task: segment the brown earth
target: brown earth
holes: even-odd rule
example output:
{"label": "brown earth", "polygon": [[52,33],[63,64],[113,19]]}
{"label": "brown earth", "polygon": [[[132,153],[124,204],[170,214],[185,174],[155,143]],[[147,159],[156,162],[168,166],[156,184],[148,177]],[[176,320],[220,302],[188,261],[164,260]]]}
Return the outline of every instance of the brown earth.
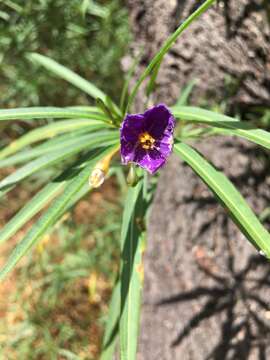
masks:
{"label": "brown earth", "polygon": [[[90,273],[88,278],[79,278],[61,293],[56,306],[52,310],[47,309],[42,298],[42,289],[36,286],[42,279],[42,274],[35,274],[33,278],[29,278],[25,284],[21,284],[21,274],[29,264],[26,256],[19,263],[14,271],[0,284],[0,332],[1,358],[17,359],[18,355],[15,348],[8,346],[11,335],[21,323],[26,320],[28,316],[40,316],[40,311],[37,311],[40,306],[44,306],[45,313],[50,311],[50,319],[43,319],[44,323],[48,320],[55,325],[50,328],[51,335],[57,339],[59,324],[69,324],[75,332],[78,351],[77,355],[84,359],[97,358],[100,351],[103,332],[99,317],[106,312],[112,288],[112,284],[104,274],[94,271]],[[93,224],[98,217],[106,214],[107,202],[115,203],[119,195],[114,179],[108,179],[100,189],[91,193],[79,202],[68,216],[64,216],[60,223],[67,220],[72,216],[73,222],[78,225],[89,225],[89,218]],[[4,226],[8,221],[23,205],[33,194],[24,187],[18,186],[8,194],[7,199],[1,202],[0,221],[0,226]],[[34,218],[6,243],[1,246],[0,267],[4,264],[8,255],[33,224],[35,220]],[[40,257],[45,249],[49,252],[60,242],[55,232],[45,236],[33,250],[33,261],[40,262]],[[82,248],[87,246],[89,251],[95,245],[92,240],[82,239]],[[37,328],[37,334],[36,347],[40,346],[39,341],[42,342],[42,338],[38,334]],[[87,338],[87,353],[81,349]],[[1,179],[13,170],[1,172]],[[29,315],[25,313],[24,304],[28,304]],[[65,348],[69,349],[71,344],[66,343]],[[47,359],[47,357],[40,356],[40,359]],[[61,263],[62,256],[58,259]]]}

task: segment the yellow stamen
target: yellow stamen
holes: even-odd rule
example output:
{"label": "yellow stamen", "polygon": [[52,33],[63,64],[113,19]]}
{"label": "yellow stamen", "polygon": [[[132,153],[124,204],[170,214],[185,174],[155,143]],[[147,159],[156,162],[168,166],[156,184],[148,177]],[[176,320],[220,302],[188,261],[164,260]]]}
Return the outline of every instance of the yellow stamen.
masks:
{"label": "yellow stamen", "polygon": [[143,149],[150,150],[148,149],[153,149],[154,147],[155,140],[148,132],[144,132],[139,135],[139,141]]}

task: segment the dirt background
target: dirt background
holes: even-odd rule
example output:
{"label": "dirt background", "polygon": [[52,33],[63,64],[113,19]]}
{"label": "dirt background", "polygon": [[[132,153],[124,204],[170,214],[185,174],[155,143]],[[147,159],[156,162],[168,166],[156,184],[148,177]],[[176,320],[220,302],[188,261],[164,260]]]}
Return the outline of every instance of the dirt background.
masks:
{"label": "dirt background", "polygon": [[[145,260],[145,283],[141,333],[138,360],[152,360],[261,359],[270,359],[270,311],[269,302],[270,268],[268,263],[247,241],[204,185],[185,164],[173,156],[162,173],[153,207],[149,228],[148,249]],[[158,79],[158,87],[153,102],[163,101],[170,104],[176,99],[182,86],[195,77],[199,80],[191,102],[198,105],[204,99],[208,103],[226,100],[228,110],[249,108],[255,105],[270,105],[269,71],[270,65],[269,3],[262,1],[237,0],[220,2],[187,30],[166,57]],[[258,214],[269,205],[270,192],[269,187],[270,182],[268,153],[245,141],[233,138],[212,138],[195,145],[198,150],[218,168],[226,173]],[[144,67],[168,35],[201,2],[188,0],[129,0],[131,23],[135,39],[131,48],[134,54],[143,46],[144,52],[140,70]],[[137,110],[143,110],[144,97],[141,92],[136,103]],[[127,67],[131,59],[125,58],[123,64]]]}

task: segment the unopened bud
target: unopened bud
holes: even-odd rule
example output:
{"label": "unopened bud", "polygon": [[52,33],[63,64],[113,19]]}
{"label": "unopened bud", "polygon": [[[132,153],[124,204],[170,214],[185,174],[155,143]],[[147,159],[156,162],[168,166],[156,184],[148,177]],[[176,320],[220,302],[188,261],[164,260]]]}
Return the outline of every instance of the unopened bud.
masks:
{"label": "unopened bud", "polygon": [[139,177],[137,176],[136,169],[134,165],[135,164],[131,164],[130,167],[127,177],[127,182],[128,186],[134,187],[138,183]]}
{"label": "unopened bud", "polygon": [[106,175],[104,171],[103,170],[99,168],[95,168],[92,172],[89,178],[89,183],[90,187],[96,188],[100,187],[103,183],[105,179],[105,175]]}
{"label": "unopened bud", "polygon": [[114,154],[118,151],[118,147],[115,149],[101,160],[97,163],[89,177],[89,183],[90,187],[96,188],[100,187],[103,183],[105,179],[107,173],[108,173],[111,160]]}

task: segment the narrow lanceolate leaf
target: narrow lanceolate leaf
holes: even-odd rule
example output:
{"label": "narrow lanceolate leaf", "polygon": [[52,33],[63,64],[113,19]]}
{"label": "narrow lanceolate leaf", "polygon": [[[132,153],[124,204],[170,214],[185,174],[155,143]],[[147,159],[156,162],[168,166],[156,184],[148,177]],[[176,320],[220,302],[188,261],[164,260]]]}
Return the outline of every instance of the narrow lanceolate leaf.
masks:
{"label": "narrow lanceolate leaf", "polygon": [[0,281],[14,268],[17,263],[45,233],[55,222],[74,196],[83,188],[92,170],[98,161],[112,151],[113,147],[108,147],[108,148],[97,151],[84,169],[70,182],[68,184],[63,192],[53,203],[50,207],[33,226],[31,229],[15,248],[11,254],[3,268],[0,271]]}
{"label": "narrow lanceolate leaf", "polygon": [[196,79],[192,79],[182,90],[181,88],[181,93],[178,100],[177,101],[175,105],[175,107],[179,106],[183,106],[188,104],[188,101],[190,97],[194,87],[196,85],[197,81]]}
{"label": "narrow lanceolate leaf", "polygon": [[100,355],[100,360],[112,360],[115,350],[117,338],[119,331],[120,310],[121,302],[120,287],[120,283],[121,282],[117,281],[116,285],[115,285],[111,299],[109,308],[109,312],[107,318],[105,331],[103,339],[102,350],[101,357]]}
{"label": "narrow lanceolate leaf", "polygon": [[181,106],[177,106],[172,108],[173,113],[176,118],[187,121],[204,124],[217,128],[216,133],[227,135],[233,135],[241,137],[264,147],[270,150],[270,133],[266,131],[261,129],[255,128],[251,125],[245,122],[239,121],[237,119],[224,115],[203,109],[194,107]]}
{"label": "narrow lanceolate leaf", "polygon": [[141,295],[143,283],[143,267],[142,258],[145,245],[144,233],[143,229],[145,205],[143,197],[143,183],[141,180],[135,188],[129,188],[124,210],[121,236],[122,258],[121,274],[120,278],[121,296],[121,313],[119,330],[120,334],[120,342],[121,360],[135,360],[136,358],[139,324],[141,301]]}
{"label": "narrow lanceolate leaf", "polygon": [[49,118],[53,119],[62,118],[62,119],[67,118],[71,119],[82,118],[92,118],[93,114],[90,112],[77,109],[68,108],[46,107],[30,107],[28,108],[4,109],[0,109],[0,121],[15,120],[24,120],[41,119],[45,119]]}
{"label": "narrow lanceolate leaf", "polygon": [[68,146],[71,146],[76,143],[78,139],[87,134],[91,133],[92,128],[86,128],[82,131],[76,131],[56,137],[46,141],[39,145],[29,149],[21,151],[16,154],[0,160],[0,168],[22,163],[28,162],[28,161],[46,154],[52,152],[59,150],[64,149]]}
{"label": "narrow lanceolate leaf", "polygon": [[69,147],[46,154],[30,162],[2,180],[0,183],[0,190],[4,190],[6,188],[12,186],[26,178],[34,173],[50,166],[54,165],[83,150],[87,149],[91,149],[91,147],[101,147],[105,145],[109,145],[116,142],[117,136],[114,132],[105,132],[101,133],[97,133],[82,136],[74,141]]}
{"label": "narrow lanceolate leaf", "polygon": [[77,110],[84,111],[92,112],[102,114],[102,113],[99,108],[95,106],[85,105],[72,105],[74,106],[69,106],[68,108]]}
{"label": "narrow lanceolate leaf", "polygon": [[215,194],[224,207],[228,209],[231,217],[248,239],[270,259],[270,235],[260,222],[240,193],[236,189],[227,177],[222,173],[218,171],[195,150],[189,146],[183,143],[179,143],[174,146],[175,153],[179,155],[202,179],[213,193]]}
{"label": "narrow lanceolate leaf", "polygon": [[59,77],[67,81],[78,88],[86,93],[95,99],[99,98],[105,101],[106,94],[95,86],[95,85],[88,81],[83,78],[69,69],[53,60],[43,55],[36,53],[32,53],[28,55],[30,59],[43,66],[48,70],[55,74]]}
{"label": "narrow lanceolate leaf", "polygon": [[[143,82],[151,73],[157,64],[161,63],[162,59],[179,37],[185,29],[187,29],[191,23],[205,12],[216,0],[206,0],[202,5],[183,22],[176,30],[173,34],[168,37],[164,44],[159,51],[153,58],[136,83],[130,95],[126,110],[128,111],[134,100],[140,86]],[[157,74],[154,75],[157,76]]]}
{"label": "narrow lanceolate leaf", "polygon": [[75,131],[71,133],[59,136],[55,138],[46,141],[41,144],[29,149],[17,152],[16,154],[0,160],[0,168],[1,168],[17,164],[24,163],[28,162],[33,159],[54,151],[62,149],[73,144],[75,140],[84,135],[92,131],[85,129],[82,131]]}
{"label": "narrow lanceolate leaf", "polygon": [[[71,179],[61,181],[59,179],[63,177],[63,173],[59,177],[52,182],[48,184],[41,190],[11,219],[4,227],[0,232],[0,244],[6,241],[12,236],[20,229],[32,218],[40,211],[63,190],[66,185],[73,180]],[[54,223],[60,218],[73,206],[83,197],[92,190],[87,182],[80,191],[76,193],[76,195],[71,198],[66,206],[56,219]],[[113,172],[110,170],[107,176],[111,176]]]}
{"label": "narrow lanceolate leaf", "polygon": [[59,121],[40,127],[29,132],[25,135],[14,141],[4,148],[0,153],[0,160],[18,151],[27,146],[39,141],[46,139],[51,138],[59,134],[76,131],[76,130],[88,128],[96,129],[105,128],[106,126],[103,121],[98,120],[81,119],[69,120]]}
{"label": "narrow lanceolate leaf", "polygon": [[147,85],[146,92],[147,97],[149,97],[152,92],[154,92],[156,84],[156,82],[159,70],[161,65],[162,59],[162,57],[159,62],[156,65],[152,71],[152,73],[150,77],[149,81]]}
{"label": "narrow lanceolate leaf", "polygon": [[[66,205],[54,220],[51,227],[52,227],[61,219],[63,215],[67,212],[79,201],[86,195],[94,189],[91,186],[90,188],[89,182],[86,182],[82,188],[73,196],[71,197]],[[109,178],[113,173],[112,169],[110,169],[106,177],[107,178]],[[66,182],[67,184],[73,180],[71,179]],[[58,177],[61,178],[63,174]],[[106,152],[105,155],[106,157]]]}
{"label": "narrow lanceolate leaf", "polygon": [[51,200],[64,188],[65,182],[56,182],[54,183],[50,183],[47,185],[39,192],[8,222],[0,232],[0,243],[1,243],[7,240],[12,236],[23,226],[35,215]]}

